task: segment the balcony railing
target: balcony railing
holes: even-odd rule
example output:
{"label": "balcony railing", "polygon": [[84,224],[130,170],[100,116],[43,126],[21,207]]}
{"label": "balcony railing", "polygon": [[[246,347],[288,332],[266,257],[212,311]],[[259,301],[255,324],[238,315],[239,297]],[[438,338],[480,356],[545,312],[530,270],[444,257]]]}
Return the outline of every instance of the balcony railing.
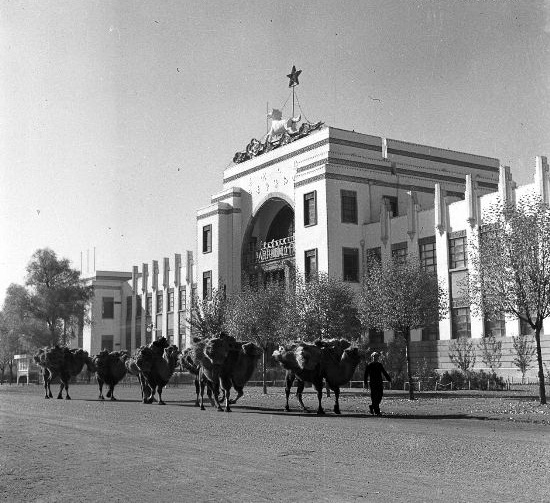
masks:
{"label": "balcony railing", "polygon": [[264,263],[291,257],[294,257],[295,253],[295,240],[294,235],[267,242],[260,242],[260,245],[255,249],[254,258],[254,263]]}

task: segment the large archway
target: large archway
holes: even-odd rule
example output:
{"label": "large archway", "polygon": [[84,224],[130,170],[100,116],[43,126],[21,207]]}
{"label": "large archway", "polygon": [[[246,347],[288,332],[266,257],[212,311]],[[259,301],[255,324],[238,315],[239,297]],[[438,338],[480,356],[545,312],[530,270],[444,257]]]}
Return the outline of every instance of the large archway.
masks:
{"label": "large archway", "polygon": [[256,285],[260,283],[277,282],[283,282],[288,283],[294,275],[294,210],[288,202],[281,198],[273,197],[265,201],[252,217],[246,231],[242,248],[243,252],[242,257],[243,285]]}

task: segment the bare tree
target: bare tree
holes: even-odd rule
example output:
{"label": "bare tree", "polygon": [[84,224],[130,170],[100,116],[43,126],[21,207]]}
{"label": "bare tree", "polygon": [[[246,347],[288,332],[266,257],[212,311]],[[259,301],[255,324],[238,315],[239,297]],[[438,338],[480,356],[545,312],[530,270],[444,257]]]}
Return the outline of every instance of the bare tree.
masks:
{"label": "bare tree", "polygon": [[483,363],[490,368],[493,374],[496,370],[496,369],[501,367],[502,349],[502,342],[497,340],[495,336],[491,331],[480,340],[479,349],[481,353],[481,358]]}
{"label": "bare tree", "polygon": [[190,312],[190,316],[187,320],[192,329],[201,339],[217,336],[222,332],[226,330],[227,312],[228,301],[224,289],[213,289],[211,299],[193,299]]}
{"label": "bare tree", "polygon": [[530,337],[525,334],[521,334],[516,337],[513,337],[513,346],[515,354],[513,361],[514,365],[519,369],[522,375],[522,384],[525,380],[525,375],[531,366],[532,362],[536,355],[536,349],[531,342]]}
{"label": "bare tree", "polygon": [[517,317],[530,325],[534,331],[537,355],[540,404],[546,404],[545,380],[541,346],[541,332],[544,320],[550,315],[550,208],[540,198],[533,196],[520,200],[515,206],[511,205],[496,204],[487,211],[478,243],[472,243],[470,257],[472,266],[470,270],[469,281],[470,290],[475,306],[486,316],[493,316],[503,313]]}
{"label": "bare tree", "polygon": [[467,375],[476,363],[476,353],[474,344],[471,339],[465,337],[461,337],[454,340],[450,343],[448,355],[452,363]]}
{"label": "bare tree", "polygon": [[387,329],[393,330],[396,336],[401,335],[405,340],[408,379],[411,384],[409,388],[410,400],[414,399],[413,378],[410,354],[410,330],[426,327],[436,322],[446,314],[446,299],[443,289],[439,286],[436,276],[424,270],[415,262],[408,262],[391,261],[384,265],[374,262],[363,280],[363,286],[360,298],[360,315],[363,325],[381,330]]}

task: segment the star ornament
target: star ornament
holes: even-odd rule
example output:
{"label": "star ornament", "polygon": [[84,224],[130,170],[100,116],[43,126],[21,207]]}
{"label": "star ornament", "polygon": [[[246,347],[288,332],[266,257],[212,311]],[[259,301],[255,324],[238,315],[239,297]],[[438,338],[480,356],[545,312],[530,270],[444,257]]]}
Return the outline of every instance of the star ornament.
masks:
{"label": "star ornament", "polygon": [[299,83],[298,78],[302,71],[303,70],[296,70],[296,67],[293,65],[290,75],[289,73],[287,76],[290,80],[289,85],[289,87],[293,87],[300,84]]}

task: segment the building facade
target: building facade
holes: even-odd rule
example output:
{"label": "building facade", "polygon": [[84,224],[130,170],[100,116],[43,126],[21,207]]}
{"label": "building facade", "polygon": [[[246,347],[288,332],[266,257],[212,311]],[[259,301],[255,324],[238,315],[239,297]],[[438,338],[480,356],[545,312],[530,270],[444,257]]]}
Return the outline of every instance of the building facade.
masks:
{"label": "building facade", "polygon": [[[484,320],[474,316],[461,290],[468,268],[468,242],[476,237],[483,222],[484,211],[499,198],[510,199],[534,191],[548,200],[550,191],[548,165],[544,157],[537,158],[534,184],[518,188],[512,180],[509,167],[503,167],[497,159],[377,137],[328,127],[323,128],[262,154],[234,164],[223,172],[223,191],[212,196],[210,204],[197,212],[197,247],[196,270],[197,292],[200,298],[209,299],[213,288],[225,288],[228,293],[237,292],[246,284],[289,279],[295,274],[306,275],[319,271],[349,283],[357,292],[372,255],[385,260],[415,256],[425,267],[434,271],[449,296],[449,314],[437,325],[412,332],[413,353],[426,358],[434,368],[452,368],[448,355],[449,341],[462,336],[480,338],[489,330],[504,338],[504,346],[512,344],[511,337],[530,330],[516,319]],[[370,332],[370,341],[373,346],[387,343],[394,334]],[[544,350],[548,359],[550,344],[545,336]],[[512,369],[512,362],[503,358],[503,367]]]}

